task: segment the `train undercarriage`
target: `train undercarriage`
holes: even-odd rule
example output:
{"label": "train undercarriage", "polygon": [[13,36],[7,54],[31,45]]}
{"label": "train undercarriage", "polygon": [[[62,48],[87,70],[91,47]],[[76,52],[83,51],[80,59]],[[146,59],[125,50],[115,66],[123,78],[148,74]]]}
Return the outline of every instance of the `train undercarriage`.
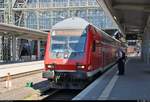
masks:
{"label": "train undercarriage", "polygon": [[68,72],[55,72],[50,74],[50,73],[45,76],[43,73],[43,77],[46,77],[47,77],[49,82],[50,88],[63,89],[82,89],[86,87],[86,85],[88,85],[91,80],[91,78],[89,78],[85,75],[87,74],[81,71],[76,71],[78,72],[70,72],[72,73]]}

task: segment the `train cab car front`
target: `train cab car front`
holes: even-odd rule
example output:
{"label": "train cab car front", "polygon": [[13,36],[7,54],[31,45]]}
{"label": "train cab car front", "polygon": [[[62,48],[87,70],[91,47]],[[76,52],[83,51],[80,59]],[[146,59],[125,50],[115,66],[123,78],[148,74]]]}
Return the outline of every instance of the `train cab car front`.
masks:
{"label": "train cab car front", "polygon": [[49,44],[47,47],[45,59],[45,70],[43,73],[43,78],[54,79],[58,78],[61,79],[82,79],[86,79],[87,77],[86,73],[87,67],[87,46],[86,41],[87,43],[87,31],[86,27],[83,29],[61,29],[55,29],[52,31],[50,36],[48,40],[49,40]]}

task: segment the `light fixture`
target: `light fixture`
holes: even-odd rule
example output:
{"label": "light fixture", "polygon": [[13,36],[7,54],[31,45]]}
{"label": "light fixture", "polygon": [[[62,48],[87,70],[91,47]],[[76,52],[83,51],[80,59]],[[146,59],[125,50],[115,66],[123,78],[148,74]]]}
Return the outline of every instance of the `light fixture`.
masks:
{"label": "light fixture", "polygon": [[116,16],[114,16],[114,19],[117,20]]}
{"label": "light fixture", "polygon": [[77,65],[77,69],[78,68],[82,69],[86,67],[83,65]]}
{"label": "light fixture", "polygon": [[54,65],[50,64],[51,65],[47,65],[48,68],[54,68]]}

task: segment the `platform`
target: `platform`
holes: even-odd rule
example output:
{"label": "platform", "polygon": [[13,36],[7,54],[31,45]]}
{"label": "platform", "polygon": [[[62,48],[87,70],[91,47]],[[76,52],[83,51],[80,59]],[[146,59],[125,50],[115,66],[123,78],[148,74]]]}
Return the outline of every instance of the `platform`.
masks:
{"label": "platform", "polygon": [[12,75],[26,72],[30,71],[39,70],[44,68],[44,61],[42,60],[43,61],[38,61],[26,62],[18,63],[8,64],[0,65],[0,77],[6,76],[8,72],[9,73]]}
{"label": "platform", "polygon": [[72,99],[75,100],[150,100],[150,65],[148,65],[141,61],[139,57],[130,57],[127,63],[126,62],[125,75],[123,76],[118,76],[117,73],[117,66],[115,66],[100,77],[97,79],[90,85],[74,98]]}

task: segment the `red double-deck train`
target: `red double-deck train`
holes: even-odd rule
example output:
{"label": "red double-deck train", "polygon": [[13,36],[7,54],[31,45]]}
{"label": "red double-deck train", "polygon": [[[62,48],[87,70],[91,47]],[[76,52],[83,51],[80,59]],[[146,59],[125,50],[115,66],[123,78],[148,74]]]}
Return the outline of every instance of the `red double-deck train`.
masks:
{"label": "red double-deck train", "polygon": [[51,31],[48,35],[46,48],[45,55],[45,67],[43,73],[43,78],[47,78],[50,82],[51,87],[54,88],[66,88],[75,89],[80,87],[80,88],[84,86],[84,83],[88,82],[94,75],[101,71],[103,71],[111,65],[116,61],[115,53],[118,47],[122,46],[121,45],[120,41],[119,41],[105,33],[105,32],[99,29],[93,25],[89,23],[83,19],[76,17],[72,18],[69,18],[58,23],[53,26]]}

